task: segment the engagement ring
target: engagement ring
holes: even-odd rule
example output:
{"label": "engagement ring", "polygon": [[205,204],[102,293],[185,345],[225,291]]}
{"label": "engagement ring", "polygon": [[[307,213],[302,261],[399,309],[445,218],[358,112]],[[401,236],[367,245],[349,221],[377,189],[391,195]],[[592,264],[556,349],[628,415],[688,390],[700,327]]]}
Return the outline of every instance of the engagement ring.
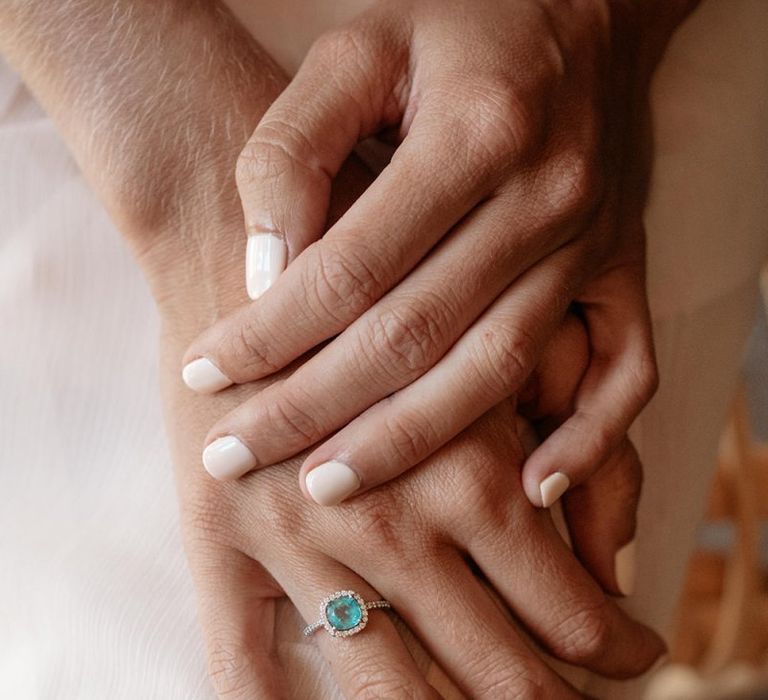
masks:
{"label": "engagement ring", "polygon": [[374,609],[388,609],[392,607],[388,601],[382,600],[366,602],[357,592],[346,590],[348,591],[338,591],[322,600],[320,607],[320,619],[304,628],[303,633],[306,637],[322,627],[331,635],[335,637],[346,637],[356,634],[364,629],[368,621],[368,611]]}

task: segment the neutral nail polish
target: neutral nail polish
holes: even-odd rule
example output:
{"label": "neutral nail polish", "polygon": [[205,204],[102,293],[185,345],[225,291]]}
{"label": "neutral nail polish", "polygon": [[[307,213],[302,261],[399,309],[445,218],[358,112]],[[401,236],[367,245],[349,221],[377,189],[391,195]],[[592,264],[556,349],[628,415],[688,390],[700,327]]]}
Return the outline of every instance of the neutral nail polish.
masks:
{"label": "neutral nail polish", "polygon": [[265,292],[276,280],[286,267],[288,250],[284,239],[269,233],[259,233],[248,235],[246,254],[246,286],[249,297],[255,300]]}
{"label": "neutral nail polish", "polygon": [[554,504],[563,494],[568,489],[570,482],[567,476],[560,472],[555,472],[544,479],[540,484],[540,491],[543,507],[548,508]]}
{"label": "neutral nail polish", "polygon": [[202,357],[187,364],[182,371],[182,377],[185,384],[191,389],[196,392],[206,394],[214,393],[223,389],[229,386],[233,383],[226,375],[207,358]]}
{"label": "neutral nail polish", "polygon": [[307,489],[314,501],[323,506],[332,506],[341,502],[356,491],[360,486],[360,480],[356,473],[347,465],[338,461],[329,461],[314,468],[307,475],[305,481]]}
{"label": "neutral nail polish", "polygon": [[628,596],[633,594],[635,585],[636,569],[636,551],[635,540],[631,540],[616,552],[614,561],[616,582],[619,589],[623,595]]}
{"label": "neutral nail polish", "polygon": [[219,480],[229,480],[238,478],[252,469],[256,466],[257,461],[250,449],[234,436],[225,436],[214,441],[203,450],[202,460],[205,468],[211,476]]}

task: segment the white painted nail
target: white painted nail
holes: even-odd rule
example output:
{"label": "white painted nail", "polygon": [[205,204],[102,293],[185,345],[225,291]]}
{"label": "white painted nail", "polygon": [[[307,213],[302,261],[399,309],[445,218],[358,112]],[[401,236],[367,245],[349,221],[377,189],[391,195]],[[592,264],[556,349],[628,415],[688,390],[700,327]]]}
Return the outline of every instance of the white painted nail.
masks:
{"label": "white painted nail", "polygon": [[635,587],[636,569],[636,552],[635,539],[620,548],[616,553],[614,562],[616,583],[619,589],[623,595],[628,596],[632,595]]}
{"label": "white painted nail", "polygon": [[285,240],[272,234],[264,233],[248,235],[246,254],[246,286],[249,297],[255,300],[265,292],[276,280],[286,267],[288,251]]}
{"label": "white painted nail", "polygon": [[208,394],[217,392],[229,386],[233,383],[226,375],[207,358],[202,357],[187,364],[182,371],[182,377],[185,384],[191,389],[199,393]]}
{"label": "white painted nail", "polygon": [[332,506],[341,502],[356,491],[360,486],[360,480],[356,473],[347,465],[338,461],[329,461],[314,468],[307,474],[305,482],[307,489],[314,501],[323,506]]}
{"label": "white painted nail", "polygon": [[540,484],[540,491],[543,507],[548,508],[556,502],[563,494],[569,488],[570,482],[567,476],[560,472],[555,472],[544,479]]}
{"label": "white painted nail", "polygon": [[205,468],[211,476],[219,480],[229,480],[238,478],[252,469],[256,466],[257,461],[252,452],[237,438],[233,436],[225,436],[214,441],[203,450],[202,460]]}

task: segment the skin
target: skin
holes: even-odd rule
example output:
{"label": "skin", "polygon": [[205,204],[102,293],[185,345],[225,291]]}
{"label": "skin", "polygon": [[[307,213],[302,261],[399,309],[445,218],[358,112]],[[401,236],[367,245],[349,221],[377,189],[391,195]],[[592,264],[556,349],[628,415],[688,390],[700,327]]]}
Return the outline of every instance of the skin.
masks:
{"label": "skin", "polygon": [[[657,380],[645,286],[643,211],[647,178],[647,88],[666,41],[695,3],[520,0],[387,0],[318,38],[293,81],[264,115],[239,158],[236,175],[248,233],[271,232],[287,240],[291,263],[271,289],[204,333],[188,349],[183,362],[206,357],[238,384],[268,376],[319,344],[334,338],[290,377],[237,408],[212,427],[205,444],[232,434],[249,448],[259,469],[314,447],[302,464],[301,487],[310,470],[331,459],[349,464],[360,479],[359,494],[415,466],[495,404],[522,389],[570,305],[577,302],[589,335],[590,362],[574,395],[573,410],[529,458],[523,472],[524,488],[533,505],[542,505],[540,482],[559,471],[578,487],[623,445],[627,429],[655,391]],[[399,145],[389,165],[345,214],[326,232],[330,182],[359,139],[383,132]]]}
{"label": "skin", "polygon": [[[577,697],[575,691],[548,669],[491,599],[466,562],[469,555],[529,633],[557,657],[610,676],[625,677],[645,671],[664,648],[658,636],[622,613],[562,542],[547,513],[533,508],[523,492],[519,476],[524,454],[518,420],[511,404],[502,404],[402,479],[334,510],[312,507],[292,488],[299,471],[295,460],[226,485],[214,482],[199,465],[199,448],[209,424],[268,387],[269,381],[252,383],[212,398],[195,397],[182,385],[177,371],[185,348],[203,328],[241,304],[243,293],[238,274],[243,252],[239,203],[230,168],[253,126],[286,83],[272,61],[218,8],[209,3],[167,3],[160,11],[152,1],[118,0],[110,7],[82,0],[50,7],[47,3],[8,2],[0,10],[0,46],[54,118],[83,169],[129,241],[153,291],[162,319],[162,372],[168,431],[175,462],[185,541],[200,598],[200,615],[209,645],[212,677],[220,698],[283,697],[273,647],[275,601],[287,594],[307,621],[316,619],[316,601],[342,584],[370,599],[386,596],[416,635],[468,696],[494,698],[510,696]],[[379,613],[355,643],[339,644],[321,635],[316,639],[342,689],[349,697],[434,697],[387,614]],[[608,589],[616,545],[632,537],[640,474],[624,465],[635,462],[628,446],[590,481],[616,495],[599,516],[569,523],[577,541],[576,551]],[[564,350],[551,347],[528,399],[533,415],[554,417],[568,408],[569,397],[584,366],[557,364]],[[352,161],[334,181],[334,211],[346,211],[371,177]],[[571,356],[586,357],[580,325],[571,319],[560,335]],[[574,490],[568,499],[589,515],[590,491]],[[599,522],[605,532],[578,537]],[[470,608],[475,615],[471,628],[460,612]],[[62,21],[77,29],[74,35],[59,32]],[[478,642],[467,652],[465,639]],[[161,73],[167,80],[146,80]]]}

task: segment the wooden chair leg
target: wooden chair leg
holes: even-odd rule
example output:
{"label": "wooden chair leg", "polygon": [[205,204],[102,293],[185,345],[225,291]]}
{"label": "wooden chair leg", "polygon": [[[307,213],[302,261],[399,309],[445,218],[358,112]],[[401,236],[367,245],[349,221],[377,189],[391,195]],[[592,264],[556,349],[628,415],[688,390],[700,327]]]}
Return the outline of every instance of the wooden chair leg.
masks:
{"label": "wooden chair leg", "polygon": [[759,502],[755,485],[758,481],[751,451],[751,436],[745,392],[742,388],[737,395],[729,424],[723,439],[721,465],[725,476],[730,481],[735,497],[734,528],[736,535],[733,549],[727,561],[723,585],[723,592],[714,632],[702,668],[707,672],[718,672],[734,660],[754,657],[762,623],[762,610],[759,547]]}

